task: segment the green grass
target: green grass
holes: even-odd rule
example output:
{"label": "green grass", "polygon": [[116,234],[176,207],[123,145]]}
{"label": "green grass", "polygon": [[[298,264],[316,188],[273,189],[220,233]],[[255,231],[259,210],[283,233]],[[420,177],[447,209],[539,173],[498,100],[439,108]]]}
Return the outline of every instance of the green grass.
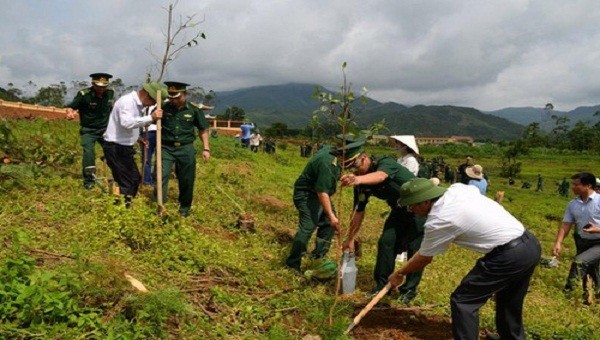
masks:
{"label": "green grass", "polygon": [[[223,137],[211,140],[212,158],[209,163],[198,162],[193,210],[189,219],[180,218],[177,213],[175,180],[171,183],[166,206],[169,217],[157,219],[155,206],[150,199],[151,190],[144,187],[130,210],[112,204],[112,198],[98,190],[86,191],[81,187],[77,127],[75,123],[31,121],[19,121],[8,124],[16,139],[10,148],[3,144],[18,171],[9,175],[0,171],[0,237],[6,246],[0,249],[0,266],[14,284],[3,286],[0,308],[18,306],[21,311],[37,306],[33,314],[5,313],[0,316],[0,335],[7,338],[21,337],[168,338],[203,339],[207,338],[278,339],[301,338],[308,334],[318,334],[325,338],[343,338],[343,331],[354,315],[353,300],[343,300],[336,305],[333,328],[328,325],[328,312],[334,300],[334,282],[309,282],[282,267],[298,221],[291,199],[293,184],[307,160],[299,157],[299,147],[291,141],[274,155],[254,154],[238,147],[234,140]],[[468,150],[491,177],[490,198],[498,189],[506,192],[505,207],[525,224],[542,242],[544,255],[548,256],[568,198],[558,197],[554,183],[578,171],[594,171],[600,156],[535,150],[523,161],[522,177],[534,182],[538,172],[545,177],[545,191],[541,193],[507,185],[506,180],[499,177],[501,149],[494,147]],[[583,307],[579,292],[566,297],[561,290],[568,271],[568,259],[576,253],[570,236],[566,242],[561,266],[555,269],[538,268],[525,303],[525,321],[529,338],[595,338],[600,324],[600,306]],[[426,313],[449,316],[449,295],[476,260],[476,254],[453,246],[449,252],[435,258],[426,271],[415,304],[435,306]],[[371,200],[361,234],[365,247],[359,263],[358,290],[367,293],[372,287],[372,273],[377,242],[387,208],[383,202]],[[466,150],[445,148],[424,148],[424,157],[443,155],[449,164],[460,164]],[[257,232],[241,230],[236,226],[241,211],[253,214]],[[481,327],[494,329],[493,305],[489,302],[481,312]],[[137,278],[151,291],[147,294],[136,293],[124,278],[125,272]],[[341,215],[346,225],[350,214],[351,190],[343,190]],[[48,316],[44,320],[30,317],[45,310]],[[388,148],[370,148],[378,153],[394,153]],[[68,156],[75,151],[77,162],[70,164]],[[50,138],[35,137],[48,133]]]}

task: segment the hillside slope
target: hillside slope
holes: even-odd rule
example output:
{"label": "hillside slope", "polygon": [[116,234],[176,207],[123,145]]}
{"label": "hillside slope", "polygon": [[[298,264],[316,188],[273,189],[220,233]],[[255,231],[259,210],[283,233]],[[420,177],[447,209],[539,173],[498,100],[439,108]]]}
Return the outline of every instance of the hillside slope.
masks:
{"label": "hillside slope", "polygon": [[561,111],[559,110],[547,111],[542,108],[528,107],[514,107],[485,112],[491,115],[497,116],[522,125],[527,125],[533,122],[539,122],[543,130],[550,131],[553,127],[554,123],[550,116],[565,116],[569,118],[571,127],[579,121],[581,121],[592,124],[598,121],[600,117],[593,115],[600,110],[600,105],[594,106],[586,106],[578,107],[570,111]]}
{"label": "hillside slope", "polygon": [[[498,117],[485,114],[473,108],[450,106],[429,106],[419,105],[410,108],[404,105],[392,102],[384,103],[369,98],[366,106],[357,108],[356,122],[363,128],[385,119],[386,125],[391,133],[444,136],[451,135],[469,135],[478,139],[495,140],[516,139],[520,134],[523,127]],[[248,118],[260,126],[268,126],[275,122],[284,122],[291,128],[305,128],[312,117],[312,112],[318,108],[318,102],[311,98],[316,86],[305,84],[287,84],[286,85],[260,86],[219,93],[215,102],[215,114],[224,113],[227,107],[236,106],[243,108],[247,113]]]}
{"label": "hillside slope", "polygon": [[[191,217],[181,218],[177,212],[178,188],[174,180],[170,180],[165,215],[157,217],[152,188],[144,185],[129,210],[97,187],[86,191],[81,185],[78,122],[33,120],[0,121],[0,126],[11,133],[11,141],[0,140],[0,149],[11,149],[12,163],[0,165],[0,190],[6,199],[0,200],[0,236],[4,245],[0,250],[0,285],[2,289],[0,339],[86,339],[300,339],[304,338],[349,339],[342,334],[359,310],[370,300],[377,245],[390,206],[372,196],[360,232],[363,252],[358,264],[356,294],[340,296],[333,309],[335,281],[311,281],[284,266],[299,219],[292,199],[294,182],[308,160],[299,156],[299,141],[279,140],[276,154],[254,153],[240,147],[236,139],[220,136],[211,139],[211,158],[208,163],[199,158]],[[497,146],[471,147],[460,145],[451,147],[426,147],[421,150],[425,158],[443,155],[448,164],[459,164],[468,151],[485,167],[494,190],[506,191],[504,206],[539,238],[548,256],[563,209],[570,199],[552,193],[553,183],[575,172],[589,169],[599,162],[598,154],[533,152],[524,163],[520,181],[542,175],[546,183],[543,193],[506,184],[506,179],[498,177],[503,150]],[[350,334],[355,339],[446,339],[451,337],[449,296],[480,255],[453,245],[446,253],[438,255],[425,271],[414,304],[408,308],[397,301],[397,292],[385,297]],[[523,309],[528,339],[596,339],[600,326],[600,305],[582,306],[579,288],[566,296],[562,290],[575,249],[572,237],[566,239],[559,268],[537,268]],[[352,210],[352,188],[340,188],[334,198],[344,237]],[[480,310],[481,330],[494,330],[494,310],[492,301]],[[243,212],[254,220],[254,229],[240,228],[238,221]],[[126,274],[140,281],[150,292],[140,293],[125,278]],[[395,154],[394,149],[366,146],[369,154]],[[97,175],[110,176],[98,159]],[[333,258],[340,244],[335,241],[329,253]],[[331,308],[334,313],[330,326],[328,315]],[[302,261],[306,270],[312,261]]]}

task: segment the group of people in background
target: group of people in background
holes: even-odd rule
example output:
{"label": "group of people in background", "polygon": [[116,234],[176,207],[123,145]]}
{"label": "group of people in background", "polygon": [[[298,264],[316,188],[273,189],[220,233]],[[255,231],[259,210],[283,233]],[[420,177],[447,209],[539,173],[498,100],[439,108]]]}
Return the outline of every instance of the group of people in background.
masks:
{"label": "group of people in background", "polygon": [[[124,95],[114,101],[114,91],[108,87],[111,75],[107,73],[95,73],[90,75],[92,79],[91,87],[79,91],[67,109],[67,119],[74,119],[78,113],[80,120],[80,141],[83,151],[82,168],[83,184],[86,189],[91,189],[95,183],[93,172],[87,170],[96,166],[95,148],[96,142],[102,146],[106,162],[110,169],[119,194],[123,196],[127,208],[131,205],[132,200],[137,194],[141,183],[153,184],[151,160],[156,140],[156,129],[150,128],[141,136],[141,130],[146,129],[161,119],[162,123],[161,149],[162,153],[162,192],[166,193],[171,169],[175,167],[179,188],[179,211],[182,216],[189,216],[192,202],[196,167],[196,151],[194,145],[197,130],[203,145],[202,157],[205,162],[210,159],[210,148],[208,135],[209,125],[202,111],[213,108],[199,104],[194,104],[186,100],[186,89],[189,84],[173,81],[162,84],[155,82],[144,83],[139,89]],[[143,145],[143,179],[134,158],[136,153],[135,146],[138,142]]]}
{"label": "group of people in background", "polygon": [[235,137],[240,139],[242,149],[243,148],[249,148],[252,152],[256,153],[262,148],[263,152],[271,154],[276,152],[276,144],[274,138],[268,138],[264,140],[258,128],[254,123],[250,122],[244,122],[240,127],[240,134]]}

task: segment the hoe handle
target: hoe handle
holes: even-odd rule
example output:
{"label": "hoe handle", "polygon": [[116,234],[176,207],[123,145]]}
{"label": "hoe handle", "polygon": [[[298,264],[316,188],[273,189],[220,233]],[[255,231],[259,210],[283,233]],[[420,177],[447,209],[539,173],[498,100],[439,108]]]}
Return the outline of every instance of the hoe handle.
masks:
{"label": "hoe handle", "polygon": [[348,334],[361,320],[388,292],[391,288],[391,284],[387,283],[385,287],[367,304],[353,320],[352,324],[349,326],[345,333],[346,334]]}

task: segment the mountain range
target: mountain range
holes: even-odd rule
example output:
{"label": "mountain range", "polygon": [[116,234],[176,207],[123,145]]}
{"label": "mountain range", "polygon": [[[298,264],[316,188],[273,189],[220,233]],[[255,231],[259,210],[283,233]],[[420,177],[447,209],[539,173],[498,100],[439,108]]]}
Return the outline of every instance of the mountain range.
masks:
{"label": "mountain range", "polygon": [[[412,134],[420,136],[468,135],[480,140],[512,140],[520,137],[525,125],[538,121],[543,130],[550,131],[553,126],[552,115],[567,116],[573,126],[579,120],[592,124],[598,121],[600,117],[593,114],[600,110],[600,105],[579,107],[569,112],[531,107],[517,107],[485,112],[475,108],[445,105],[441,106],[424,105],[408,106],[393,102],[382,103],[370,98],[365,107],[357,107],[355,119],[361,129],[383,120],[390,134]],[[312,116],[312,112],[318,108],[318,101],[312,97],[316,86],[309,84],[289,83],[291,84],[250,87],[232,91],[218,92],[215,102],[215,114],[223,113],[227,107],[237,106],[244,109],[249,119],[259,126],[265,127],[277,122],[285,123],[290,128],[301,129],[307,126]]]}

